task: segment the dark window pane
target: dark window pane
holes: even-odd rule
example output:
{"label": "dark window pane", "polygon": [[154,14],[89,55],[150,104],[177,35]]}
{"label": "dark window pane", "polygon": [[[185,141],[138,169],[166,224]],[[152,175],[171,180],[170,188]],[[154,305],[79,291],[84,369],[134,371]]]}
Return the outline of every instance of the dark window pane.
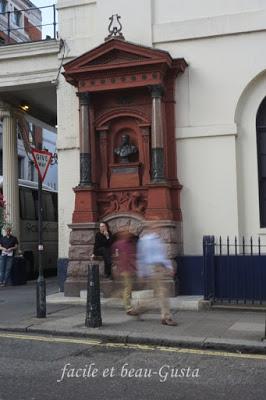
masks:
{"label": "dark window pane", "polygon": [[266,178],[266,155],[261,155],[259,156],[259,160],[260,170],[259,168],[260,174],[260,178]]}
{"label": "dark window pane", "polygon": [[30,189],[22,188],[20,188],[20,205],[21,219],[28,220],[36,220],[36,214],[35,203],[33,193]]}
{"label": "dark window pane", "polygon": [[261,227],[266,227],[266,97],[261,104],[258,111],[256,120],[257,134],[257,159],[258,163],[259,193],[260,218],[260,223]]}
{"label": "dark window pane", "polygon": [[56,221],[55,209],[53,200],[52,195],[52,193],[43,193],[43,220],[46,221]]}

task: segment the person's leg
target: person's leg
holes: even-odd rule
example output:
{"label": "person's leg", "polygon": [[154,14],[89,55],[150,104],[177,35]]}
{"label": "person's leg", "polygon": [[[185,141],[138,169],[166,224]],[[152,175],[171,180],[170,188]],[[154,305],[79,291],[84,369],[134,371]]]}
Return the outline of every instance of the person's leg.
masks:
{"label": "person's leg", "polygon": [[105,274],[107,276],[111,276],[111,267],[112,265],[111,252],[110,248],[100,247],[102,248],[97,249],[97,251],[95,255],[100,256],[102,256],[104,260],[104,264]]}
{"label": "person's leg", "polygon": [[6,260],[7,256],[2,256],[1,254],[0,259],[0,284],[2,285],[4,281],[5,273],[5,268]]}
{"label": "person's leg", "polygon": [[[146,313],[151,309],[154,304],[153,287],[153,280],[151,275],[147,276],[149,277],[141,278],[139,281],[141,285],[142,289],[138,291],[138,301],[135,309],[138,314],[142,314]],[[152,266],[149,266],[148,269],[152,269]]]}
{"label": "person's leg", "polygon": [[131,301],[131,297],[133,282],[132,276],[128,273],[126,272],[124,272],[121,274],[123,278],[124,291],[123,292],[123,303],[126,311],[128,311],[132,309]]}
{"label": "person's leg", "polygon": [[153,282],[154,284],[154,290],[159,300],[161,312],[161,318],[162,324],[175,326],[176,322],[172,319],[172,316],[170,310],[170,306],[169,295],[167,285],[167,283],[165,279],[165,270],[163,267],[157,266],[154,270]]}
{"label": "person's leg", "polygon": [[8,281],[8,280],[10,276],[11,271],[13,262],[13,257],[9,257],[7,256],[5,273],[4,280],[4,284],[7,285]]}

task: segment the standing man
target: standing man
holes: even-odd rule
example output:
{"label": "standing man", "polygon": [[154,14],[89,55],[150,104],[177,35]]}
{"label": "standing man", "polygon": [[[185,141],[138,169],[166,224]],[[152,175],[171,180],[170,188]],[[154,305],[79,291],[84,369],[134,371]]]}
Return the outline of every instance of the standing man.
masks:
{"label": "standing man", "polygon": [[2,253],[0,257],[0,286],[3,287],[7,285],[11,270],[13,262],[14,254],[18,246],[18,241],[16,237],[12,235],[11,234],[11,228],[7,226],[6,231],[6,235],[1,237],[0,240],[0,249]]}

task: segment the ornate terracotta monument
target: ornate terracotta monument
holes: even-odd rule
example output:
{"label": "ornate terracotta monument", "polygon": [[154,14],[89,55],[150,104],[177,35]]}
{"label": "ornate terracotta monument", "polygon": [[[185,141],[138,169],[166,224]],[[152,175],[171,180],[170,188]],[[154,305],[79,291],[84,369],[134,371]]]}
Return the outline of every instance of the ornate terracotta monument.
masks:
{"label": "ornate terracotta monument", "polygon": [[71,227],[68,276],[65,285],[65,295],[79,295],[80,290],[86,288],[87,265],[93,248],[95,232],[101,219],[108,222],[114,234],[121,225],[128,225],[131,232],[137,235],[141,234],[143,226],[147,221],[159,219],[162,227],[162,234],[168,246],[170,258],[174,259],[182,250],[180,195],[181,186],[178,181],[176,171],[175,108],[175,83],[177,75],[183,72],[187,65],[184,59],[173,59],[167,52],[127,42],[121,34],[110,35],[104,43],[63,66],[65,70],[64,75],[66,80],[77,88],[79,100],[80,132],[80,183],[75,189],[75,206]]}

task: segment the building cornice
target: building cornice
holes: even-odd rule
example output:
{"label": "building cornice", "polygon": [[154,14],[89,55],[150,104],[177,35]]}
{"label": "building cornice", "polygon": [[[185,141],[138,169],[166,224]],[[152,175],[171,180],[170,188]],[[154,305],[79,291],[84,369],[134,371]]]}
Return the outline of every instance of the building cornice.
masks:
{"label": "building cornice", "polygon": [[56,6],[57,10],[60,10],[68,8],[75,8],[79,6],[87,6],[93,4],[97,4],[97,0],[74,0],[76,1],[70,0],[58,0],[58,2]]}
{"label": "building cornice", "polygon": [[43,55],[47,55],[58,54],[60,46],[59,41],[55,40],[46,40],[48,41],[28,42],[8,45],[0,47],[0,59],[12,59],[24,57],[29,57]]}

